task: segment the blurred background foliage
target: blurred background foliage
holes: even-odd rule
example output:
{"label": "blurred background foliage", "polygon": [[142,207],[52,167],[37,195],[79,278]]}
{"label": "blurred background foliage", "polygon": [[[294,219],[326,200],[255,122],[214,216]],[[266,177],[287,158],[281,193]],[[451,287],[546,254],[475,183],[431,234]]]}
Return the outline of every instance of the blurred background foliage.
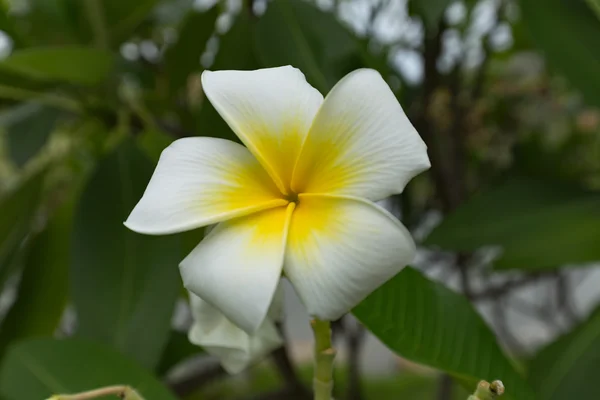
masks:
{"label": "blurred background foliage", "polygon": [[[464,399],[477,379],[503,379],[509,399],[557,400],[598,397],[593,380],[600,368],[600,144],[600,2],[596,0],[274,0],[270,1],[118,0],[4,0],[0,2],[0,238],[0,397],[4,400],[39,400],[57,392],[74,392],[109,384],[129,383],[149,399],[309,399],[310,365],[293,350],[297,338],[287,325],[288,343],[246,374],[231,377],[185,338],[190,319],[176,265],[204,235],[202,230],[165,237],[142,236],[128,230],[121,224],[142,194],[162,150],[175,139],[188,136],[212,136],[237,140],[203,95],[199,77],[203,69],[253,69],[290,64],[301,69],[311,84],[325,94],[347,73],[357,68],[375,68],[384,76],[428,146],[433,167],[386,204],[414,234],[421,246],[417,261],[361,303],[352,313],[335,324],[336,341],[342,353],[338,363],[336,399]],[[375,337],[405,361],[383,375],[362,367],[370,355],[364,348],[365,339]],[[287,322],[304,317],[290,314]]]}

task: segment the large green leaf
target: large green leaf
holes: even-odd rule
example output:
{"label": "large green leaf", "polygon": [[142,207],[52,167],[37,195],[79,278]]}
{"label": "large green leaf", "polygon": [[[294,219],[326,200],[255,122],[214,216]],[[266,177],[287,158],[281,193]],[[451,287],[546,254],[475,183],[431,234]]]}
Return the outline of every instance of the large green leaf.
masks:
{"label": "large green leaf", "polygon": [[7,277],[9,260],[26,235],[28,234],[33,217],[38,205],[40,195],[44,176],[44,171],[40,171],[32,176],[21,184],[17,189],[5,195],[0,201],[0,210],[2,210],[2,216],[0,219],[0,286]]}
{"label": "large green leaf", "polygon": [[[133,386],[147,400],[176,400],[175,396],[147,371],[142,368],[135,362],[107,347],[96,343],[80,340],[66,340],[39,339],[23,342],[11,347],[0,369],[0,394],[8,400],[40,400],[45,399],[56,393],[74,393],[111,385],[126,384]],[[109,396],[102,398],[108,400]]]}
{"label": "large green leaf", "polygon": [[565,1],[561,0],[520,0],[520,4],[523,20],[536,44],[545,55],[550,65],[564,75],[583,95],[590,104],[600,106],[600,80],[597,75],[600,68],[600,21],[587,4],[582,0]]}
{"label": "large green leaf", "polygon": [[153,171],[153,165],[128,139],[100,164],[87,184],[76,212],[73,236],[71,266],[71,291],[78,318],[78,335],[94,338],[113,345],[124,353],[132,356],[146,366],[153,367],[157,364],[169,334],[171,317],[181,284],[177,266],[180,260],[179,238],[172,236],[159,237],[141,235],[128,230],[123,223],[143,193]]}
{"label": "large green leaf", "polygon": [[182,25],[179,30],[177,42],[167,50],[164,59],[166,72],[169,78],[169,83],[170,89],[174,92],[184,87],[190,74],[196,71],[200,70],[200,57],[205,49],[205,45],[215,30],[215,23],[219,13],[219,7],[212,7],[209,11],[203,12],[190,11],[184,20]]}
{"label": "large green leaf", "polygon": [[113,58],[110,53],[93,48],[74,46],[65,46],[61,47],[48,47],[30,48],[13,52],[11,56],[0,63],[0,69],[4,69],[35,79],[49,81],[63,81],[74,84],[89,85],[97,84],[106,79],[113,65]]}
{"label": "large green leaf", "polygon": [[63,205],[43,232],[34,237],[29,247],[25,261],[25,267],[19,285],[17,299],[2,322],[0,333],[0,359],[6,349],[13,341],[36,336],[51,336],[55,331],[61,317],[67,301],[68,287],[69,246],[70,240],[73,209],[73,202],[69,201]]}
{"label": "large green leaf", "polygon": [[59,110],[47,107],[34,103],[23,103],[0,114],[0,124],[6,132],[8,149],[12,160],[17,166],[21,167],[39,151],[44,145],[55,127],[55,124],[64,113]]}
{"label": "large green leaf", "polygon": [[441,222],[426,240],[425,244],[438,246],[444,249],[460,251],[472,251],[482,246],[497,245],[503,248],[502,257],[495,262],[495,268],[508,269],[515,268],[532,269],[553,268],[569,263],[582,263],[600,260],[600,247],[597,242],[600,235],[600,195],[586,192],[555,182],[541,181],[529,178],[512,178],[475,196]]}
{"label": "large green leaf", "polygon": [[265,14],[256,25],[256,49],[263,67],[272,67],[290,64],[302,70],[309,82],[323,93],[327,93],[332,86],[349,71],[344,70],[339,64],[347,62],[347,58],[355,54],[357,49],[355,39],[336,19],[332,14],[323,12],[303,0],[276,0],[270,4]]}
{"label": "large green leaf", "polygon": [[600,368],[600,307],[586,321],[569,333],[563,336],[539,352],[531,362],[529,370],[529,380],[538,394],[538,400],[563,400],[596,398],[598,391],[595,384]]}
{"label": "large green leaf", "polygon": [[513,367],[500,349],[492,332],[465,298],[441,285],[427,279],[419,272],[407,267],[395,277],[379,288],[353,310],[353,314],[376,336],[391,349],[403,357],[448,372],[461,378],[473,380],[482,379],[490,380],[501,379],[507,387],[507,398],[518,399],[530,399],[530,389]]}

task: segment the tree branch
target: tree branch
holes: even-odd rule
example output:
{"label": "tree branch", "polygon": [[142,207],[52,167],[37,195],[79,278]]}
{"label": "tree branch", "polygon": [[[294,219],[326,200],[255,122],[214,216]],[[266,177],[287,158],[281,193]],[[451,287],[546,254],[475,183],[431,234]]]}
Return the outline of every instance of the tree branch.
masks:
{"label": "tree branch", "polygon": [[284,381],[285,385],[284,389],[290,392],[297,393],[298,398],[310,399],[312,396],[311,392],[300,379],[289,357],[285,332],[281,323],[277,323],[277,328],[284,339],[284,345],[272,352],[271,357],[280,375]]}
{"label": "tree branch", "polygon": [[365,328],[360,323],[356,323],[356,325],[351,328],[347,326],[345,328],[347,344],[348,358],[348,380],[346,392],[346,398],[349,400],[361,400],[363,399],[359,365],[360,365],[360,355],[366,332]]}

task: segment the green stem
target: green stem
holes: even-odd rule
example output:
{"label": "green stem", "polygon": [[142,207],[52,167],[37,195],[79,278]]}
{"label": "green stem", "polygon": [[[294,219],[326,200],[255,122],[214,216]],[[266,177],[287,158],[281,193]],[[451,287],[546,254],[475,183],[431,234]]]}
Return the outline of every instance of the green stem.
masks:
{"label": "green stem", "polygon": [[315,339],[314,354],[315,360],[313,386],[314,392],[314,400],[332,400],[333,378],[333,364],[336,353],[332,346],[331,337],[331,329],[330,322],[315,319],[311,321],[311,326],[313,330]]}
{"label": "green stem", "polygon": [[470,396],[467,400],[493,400],[500,396],[504,393],[504,386],[502,382],[498,380],[496,380],[491,383],[484,381],[480,381],[474,394]]}
{"label": "green stem", "polygon": [[109,386],[75,394],[63,395],[53,395],[49,400],[90,400],[109,395],[117,396],[123,400],[144,400],[142,396],[138,394],[135,390],[128,386],[122,385],[118,385],[114,386]]}
{"label": "green stem", "polygon": [[43,93],[4,85],[0,85],[0,98],[22,101],[24,100],[38,103],[78,113],[82,113],[82,109],[78,103],[71,99],[50,93]]}

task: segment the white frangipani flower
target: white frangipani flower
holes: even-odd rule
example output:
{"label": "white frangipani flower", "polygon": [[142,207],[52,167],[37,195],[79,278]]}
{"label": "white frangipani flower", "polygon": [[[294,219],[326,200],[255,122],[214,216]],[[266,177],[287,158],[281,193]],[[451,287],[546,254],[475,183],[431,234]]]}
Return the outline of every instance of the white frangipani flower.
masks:
{"label": "white frangipani flower", "polygon": [[401,222],[373,202],[402,191],[409,180],[430,166],[425,145],[409,121],[389,87],[376,71],[365,69],[354,71],[341,80],[325,98],[308,84],[300,71],[289,66],[251,71],[205,71],[202,76],[203,88],[209,100],[245,145],[215,138],[197,137],[177,140],[164,151],[145,193],[125,223],[131,230],[148,234],[168,234],[219,223],[179,266],[187,289],[218,309],[234,324],[251,334],[262,327],[283,269],[311,316],[324,320],[336,320],[414,259],[415,243]]}
{"label": "white frangipani flower", "polygon": [[223,368],[230,374],[237,374],[261,359],[283,344],[283,340],[274,323],[281,319],[282,295],[279,289],[274,298],[268,315],[254,334],[248,334],[230,321],[218,310],[197,296],[190,292],[190,304],[194,322],[188,334],[190,342],[203,347],[207,353],[218,358]]}

